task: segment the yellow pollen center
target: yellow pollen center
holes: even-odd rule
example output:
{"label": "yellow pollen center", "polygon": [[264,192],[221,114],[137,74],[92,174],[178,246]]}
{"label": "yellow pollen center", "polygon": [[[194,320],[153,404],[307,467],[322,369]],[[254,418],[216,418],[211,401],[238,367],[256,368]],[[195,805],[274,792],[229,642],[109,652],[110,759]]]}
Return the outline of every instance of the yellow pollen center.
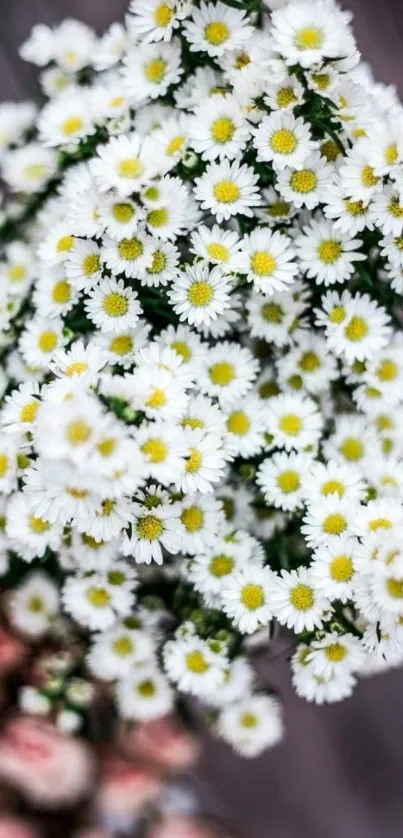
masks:
{"label": "yellow pollen center", "polygon": [[340,257],[342,253],[342,247],[339,241],[332,240],[328,239],[321,242],[317,249],[317,253],[322,262],[328,265],[336,263]]}
{"label": "yellow pollen center", "polygon": [[163,80],[166,74],[167,68],[167,63],[163,58],[158,58],[151,61],[145,65],[144,69],[144,73],[147,80],[152,84],[160,84]]}
{"label": "yellow pollen center", "polygon": [[192,474],[197,473],[200,469],[202,465],[203,459],[201,454],[198,450],[194,448],[190,450],[189,457],[186,464],[186,472]]}
{"label": "yellow pollen center", "polygon": [[347,652],[346,648],[340,643],[336,642],[326,647],[325,654],[328,660],[335,663],[341,662],[345,659]]}
{"label": "yellow pollen center", "polygon": [[42,534],[50,529],[50,523],[47,521],[39,517],[35,517],[34,515],[29,515],[29,526],[32,532],[39,535]]}
{"label": "yellow pollen center", "polygon": [[261,585],[249,583],[242,588],[240,598],[243,605],[250,611],[254,611],[264,606],[266,600],[264,591]]}
{"label": "yellow pollen center", "polygon": [[277,103],[280,108],[285,108],[297,101],[297,98],[293,89],[291,86],[289,86],[280,89],[277,93]]}
{"label": "yellow pollen center", "polygon": [[157,464],[165,461],[167,457],[168,453],[168,448],[164,442],[156,438],[151,438],[144,443],[141,448],[142,452],[147,456],[152,463]]}
{"label": "yellow pollen center", "polygon": [[116,449],[116,440],[112,438],[104,438],[98,442],[96,447],[101,456],[105,457],[109,457]]}
{"label": "yellow pollen center", "polygon": [[263,319],[268,322],[277,324],[281,324],[284,318],[284,311],[280,305],[273,303],[265,303],[261,308],[261,314]]}
{"label": "yellow pollen center", "polygon": [[92,587],[88,589],[86,596],[88,600],[93,606],[97,608],[101,608],[105,607],[109,604],[110,600],[110,596],[107,590],[102,588]]}
{"label": "yellow pollen center", "polygon": [[[138,179],[144,172],[145,167],[141,160],[134,158],[127,158],[119,162],[117,171],[120,177],[131,179]],[[116,206],[120,207],[123,205],[119,204],[114,206],[114,214]],[[121,220],[118,215],[115,215],[116,220]],[[127,216],[124,220],[128,220]],[[127,210],[123,211],[127,213]]]}
{"label": "yellow pollen center", "polygon": [[75,375],[79,375],[83,373],[88,370],[88,364],[85,362],[81,362],[77,361],[70,364],[66,369],[64,374],[68,377],[72,377]]}
{"label": "yellow pollen center", "polygon": [[345,488],[343,484],[339,481],[335,480],[327,480],[322,486],[321,493],[325,496],[332,494],[338,494],[339,497],[343,497],[345,493]]}
{"label": "yellow pollen center", "polygon": [[163,28],[167,27],[170,23],[174,15],[173,9],[166,3],[162,3],[155,9],[154,16],[154,20],[157,26]]}
{"label": "yellow pollen center", "polygon": [[188,301],[194,306],[201,307],[209,305],[209,304],[213,298],[213,288],[206,282],[199,281],[201,282],[193,282],[188,291]]}
{"label": "yellow pollen center", "polygon": [[292,189],[297,192],[303,194],[309,193],[315,189],[317,185],[317,178],[314,171],[307,169],[303,169],[293,173],[290,180],[290,184]]}
{"label": "yellow pollen center", "polygon": [[184,362],[188,363],[191,359],[192,353],[189,347],[185,342],[179,341],[173,341],[171,344],[171,348],[181,356]]}
{"label": "yellow pollen center", "polygon": [[386,588],[389,595],[393,598],[398,599],[403,598],[403,579],[388,578],[386,581]]}
{"label": "yellow pollen center", "polygon": [[248,712],[244,712],[241,716],[239,720],[241,727],[248,729],[255,729],[258,725],[258,717],[254,713]]}
{"label": "yellow pollen center", "polygon": [[361,181],[364,187],[369,188],[375,185],[379,182],[379,177],[376,176],[372,167],[368,165],[363,167],[361,174]]}
{"label": "yellow pollen center", "polygon": [[21,409],[20,416],[20,421],[26,423],[32,423],[36,417],[37,412],[39,407],[39,401],[32,401],[27,404]]}
{"label": "yellow pollen center", "polygon": [[266,251],[256,251],[251,257],[250,263],[252,271],[259,276],[271,276],[277,268],[277,261],[271,253]]}
{"label": "yellow pollen center", "polygon": [[367,335],[369,330],[367,322],[362,318],[358,316],[353,316],[345,328],[344,332],[347,339],[353,342],[358,342],[364,339]]}
{"label": "yellow pollen center", "polygon": [[378,367],[376,371],[377,377],[382,381],[393,381],[398,375],[399,369],[396,363],[390,359],[384,359]]}
{"label": "yellow pollen center", "polygon": [[150,679],[146,679],[139,683],[136,688],[137,693],[143,698],[152,698],[156,694],[157,690],[155,683]]}
{"label": "yellow pollen center", "polygon": [[230,256],[230,252],[228,248],[220,243],[212,243],[207,246],[206,250],[208,255],[213,259],[220,262],[228,262]]}
{"label": "yellow pollen center", "polygon": [[47,330],[40,335],[38,339],[38,345],[42,352],[47,353],[53,352],[57,346],[58,342],[58,338],[57,333],[51,330]]}
{"label": "yellow pollen center", "polygon": [[86,256],[83,261],[83,271],[86,276],[92,276],[99,271],[100,267],[100,256],[94,253],[91,253]]}
{"label": "yellow pollen center", "polygon": [[70,301],[71,297],[71,286],[66,280],[57,282],[53,287],[52,292],[52,298],[54,302],[61,305],[66,303]]}
{"label": "yellow pollen center", "polygon": [[298,472],[292,470],[288,470],[281,473],[277,476],[277,482],[278,486],[283,493],[288,494],[292,493],[298,490],[301,484],[300,479]]}
{"label": "yellow pollen center", "polygon": [[159,388],[155,388],[152,392],[148,398],[145,403],[148,407],[155,409],[159,409],[165,406],[167,401],[165,392]]}
{"label": "yellow pollen center", "polygon": [[403,208],[400,203],[398,198],[393,198],[388,202],[388,207],[390,214],[394,217],[399,219],[403,218]]}
{"label": "yellow pollen center", "polygon": [[111,317],[121,317],[126,315],[129,309],[129,303],[127,299],[124,295],[117,293],[110,293],[103,298],[102,307],[106,314]]}
{"label": "yellow pollen center", "polygon": [[361,200],[356,201],[345,199],[344,203],[347,211],[350,215],[354,217],[358,217],[366,215],[367,209]]}
{"label": "yellow pollen center", "polygon": [[339,582],[348,582],[352,579],[353,573],[353,563],[351,558],[346,555],[339,555],[332,559],[330,566],[330,575],[333,580]]}
{"label": "yellow pollen center", "polygon": [[388,145],[385,151],[385,160],[388,165],[393,165],[397,162],[398,158],[398,151],[396,143]]}
{"label": "yellow pollen center", "polygon": [[229,141],[233,138],[235,131],[235,125],[232,120],[228,117],[223,117],[218,119],[213,123],[212,128],[212,136],[216,143],[224,144]]}
{"label": "yellow pollen center", "polygon": [[122,335],[112,339],[109,346],[109,350],[116,355],[123,356],[129,353],[133,348],[133,341],[131,335]]}
{"label": "yellow pollen center", "polygon": [[12,282],[19,282],[24,279],[27,273],[26,265],[21,264],[13,264],[9,269],[8,273],[9,277]]}
{"label": "yellow pollen center", "polygon": [[205,427],[204,422],[200,419],[193,417],[187,417],[181,421],[183,422],[181,423],[184,428],[189,427],[193,429],[199,428],[203,428]]}
{"label": "yellow pollen center", "polygon": [[280,429],[286,434],[292,436],[296,436],[300,434],[303,429],[303,423],[301,418],[296,414],[286,414],[280,418],[279,425]]}
{"label": "yellow pollen center", "polygon": [[78,420],[69,424],[66,431],[66,435],[69,442],[74,445],[80,445],[86,442],[91,438],[92,434],[92,429],[84,420]]}
{"label": "yellow pollen center", "polygon": [[322,46],[324,38],[323,33],[320,28],[313,26],[309,27],[300,28],[295,34],[294,41],[296,47],[301,50],[309,50],[318,49]]}
{"label": "yellow pollen center", "polygon": [[302,355],[298,365],[300,369],[306,372],[313,372],[322,366],[319,357],[315,353],[311,352],[307,352]]}
{"label": "yellow pollen center", "polygon": [[209,367],[209,375],[211,380],[215,385],[224,387],[229,385],[233,381],[235,377],[235,370],[232,364],[228,362],[219,362]]}
{"label": "yellow pollen center", "polygon": [[239,198],[241,193],[239,188],[236,183],[229,180],[222,180],[215,185],[213,191],[214,196],[216,200],[222,203],[235,203]]}
{"label": "yellow pollen center", "polygon": [[136,238],[130,239],[124,239],[119,243],[118,247],[118,251],[121,258],[127,261],[134,261],[139,258],[143,254],[144,250],[144,245],[140,240]]}
{"label": "yellow pollen center", "polygon": [[65,136],[71,136],[81,131],[84,127],[84,123],[81,117],[75,116],[71,116],[66,119],[62,124],[61,128],[62,132]]}
{"label": "yellow pollen center", "polygon": [[182,511],[181,516],[181,521],[185,527],[187,531],[191,532],[195,532],[201,529],[204,523],[204,515],[202,510],[198,507],[194,506],[190,506]]}
{"label": "yellow pollen center", "polygon": [[230,556],[223,554],[219,554],[214,556],[210,563],[209,568],[210,573],[215,577],[220,578],[225,576],[231,573],[233,569],[234,565],[234,560]]}
{"label": "yellow pollen center", "polygon": [[290,591],[290,601],[295,608],[300,611],[308,611],[314,604],[315,599],[313,590],[309,586],[302,584],[298,584]]}
{"label": "yellow pollen center", "polygon": [[227,422],[227,428],[229,432],[237,435],[242,436],[247,434],[250,428],[250,421],[246,413],[242,411],[235,411],[228,417]]}
{"label": "yellow pollen center", "polygon": [[209,670],[210,666],[203,655],[200,651],[195,651],[190,653],[186,657],[186,664],[188,669],[192,672],[196,674],[205,674]]}
{"label": "yellow pollen center", "polygon": [[344,441],[340,447],[340,451],[347,460],[356,461],[362,458],[364,454],[364,448],[360,440],[356,438],[352,437],[347,437]]}
{"label": "yellow pollen center", "polygon": [[153,515],[148,515],[138,520],[136,526],[137,532],[140,538],[151,541],[156,540],[161,537],[164,529],[160,519]]}
{"label": "yellow pollen center", "polygon": [[291,155],[295,150],[298,143],[296,136],[292,131],[285,129],[281,129],[274,131],[270,139],[270,146],[273,151],[278,154]]}
{"label": "yellow pollen center", "polygon": [[340,535],[346,530],[347,526],[347,522],[345,518],[342,514],[338,513],[334,513],[327,516],[323,521],[322,528],[324,532],[330,535]]}
{"label": "yellow pollen center", "polygon": [[33,180],[39,180],[43,178],[47,174],[47,170],[46,166],[39,164],[34,164],[24,168],[24,174],[28,179]]}
{"label": "yellow pollen center", "polygon": [[379,519],[374,519],[370,521],[368,526],[369,530],[375,532],[381,529],[390,529],[392,526],[392,520],[385,518],[377,518]]}
{"label": "yellow pollen center", "polygon": [[118,203],[113,205],[112,213],[113,217],[120,223],[127,223],[132,220],[135,213],[134,208],[130,204],[126,203]]}
{"label": "yellow pollen center", "polygon": [[321,146],[321,156],[325,158],[328,162],[335,162],[341,153],[339,148],[337,144],[334,140],[326,140]]}
{"label": "yellow pollen center", "polygon": [[152,212],[148,213],[147,220],[148,224],[156,228],[162,227],[168,223],[169,219],[169,211],[165,208],[160,208],[150,211]]}
{"label": "yellow pollen center", "polygon": [[56,247],[56,251],[59,253],[66,252],[70,251],[74,244],[74,237],[70,235],[62,237],[58,240]]}
{"label": "yellow pollen center", "polygon": [[214,46],[220,46],[230,37],[230,32],[227,26],[224,22],[220,21],[213,21],[206,25],[204,30],[204,34],[206,41]]}
{"label": "yellow pollen center", "polygon": [[123,636],[115,639],[112,646],[114,652],[120,657],[126,657],[130,655],[133,651],[133,644],[129,637],[123,635]]}

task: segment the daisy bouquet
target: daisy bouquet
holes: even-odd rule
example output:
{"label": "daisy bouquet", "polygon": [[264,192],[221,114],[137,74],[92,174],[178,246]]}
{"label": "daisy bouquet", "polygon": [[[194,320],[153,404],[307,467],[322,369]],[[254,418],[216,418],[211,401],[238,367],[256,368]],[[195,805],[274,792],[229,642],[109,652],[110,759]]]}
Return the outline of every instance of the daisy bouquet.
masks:
{"label": "daisy bouquet", "polygon": [[[103,684],[115,713],[129,724],[162,717],[189,696],[196,700],[219,735],[248,757],[281,739],[282,718],[279,699],[260,690],[247,657],[248,646],[280,624],[296,635],[291,672],[297,694],[320,704],[348,697],[364,674],[403,662],[403,343],[400,312],[403,287],[403,110],[394,88],[376,84],[360,60],[347,14],[331,0],[292,0],[288,3],[133,0],[124,25],[116,22],[101,38],[83,24],[69,19],[54,29],[36,25],[20,54],[40,67],[44,106],[4,103],[0,109],[0,167],[8,197],[2,208],[0,282],[1,411],[0,416],[1,568],[8,619],[17,631],[32,638],[59,637],[80,648],[72,675]],[[31,711],[54,716],[51,698],[29,692]],[[86,724],[87,710],[63,717],[74,730]],[[57,704],[69,712],[69,696],[61,681]]]}

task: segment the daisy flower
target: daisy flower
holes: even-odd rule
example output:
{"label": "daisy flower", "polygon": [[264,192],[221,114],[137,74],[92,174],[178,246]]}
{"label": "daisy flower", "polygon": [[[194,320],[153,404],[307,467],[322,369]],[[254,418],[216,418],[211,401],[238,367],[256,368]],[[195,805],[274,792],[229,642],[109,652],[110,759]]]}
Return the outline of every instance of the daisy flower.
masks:
{"label": "daisy flower", "polygon": [[207,3],[202,0],[199,8],[193,7],[191,15],[184,23],[184,36],[189,43],[191,51],[206,52],[211,58],[220,57],[225,53],[242,47],[252,34],[253,30],[244,11],[230,8],[222,2]]}
{"label": "daisy flower", "polygon": [[258,177],[252,168],[244,164],[240,165],[239,161],[231,162],[225,160],[218,163],[211,163],[204,174],[196,180],[195,197],[201,204],[202,209],[210,211],[220,223],[234,215],[240,215],[252,216],[252,207],[258,206],[261,202],[257,183]]}
{"label": "daisy flower", "polygon": [[[105,192],[112,188],[117,189],[119,197],[124,198],[139,190],[160,172],[160,161],[149,151],[146,142],[135,132],[129,134],[111,138],[108,143],[98,146],[96,155],[90,160],[89,169],[100,191]],[[127,214],[127,210],[123,210],[123,214]],[[117,213],[121,215],[121,210]]]}
{"label": "daisy flower", "polygon": [[78,377],[86,381],[96,381],[99,377],[100,372],[106,364],[108,359],[105,353],[92,343],[85,345],[82,340],[75,340],[67,350],[61,349],[55,353],[49,365],[51,371],[58,377],[65,377],[74,379]]}
{"label": "daisy flower", "polygon": [[287,167],[294,169],[302,168],[311,151],[315,149],[315,143],[312,139],[308,126],[301,117],[296,118],[289,112],[276,111],[264,117],[254,131],[253,145],[257,152],[257,160],[264,162],[271,162],[275,169],[281,170]]}
{"label": "daisy flower", "polygon": [[94,133],[95,129],[95,122],[90,91],[82,87],[72,87],[61,93],[43,107],[38,120],[38,128],[40,137],[45,147],[76,144],[82,139]]}
{"label": "daisy flower", "polygon": [[36,285],[33,295],[33,301],[37,309],[39,309],[44,317],[54,317],[63,316],[69,312],[78,301],[79,295],[77,288],[74,288],[70,281],[66,278],[64,270],[57,267],[42,276]]}
{"label": "daisy flower", "polygon": [[2,173],[2,177],[12,191],[17,192],[34,193],[41,189],[53,175],[57,168],[57,154],[53,149],[45,148],[36,142],[32,142],[22,147],[8,152],[4,160],[4,167]]}
{"label": "daisy flower", "polygon": [[230,307],[230,295],[233,285],[231,278],[223,276],[221,269],[217,267],[210,270],[207,264],[194,264],[185,268],[174,280],[169,292],[169,299],[175,312],[181,320],[185,320],[191,325],[208,324],[223,312]]}
{"label": "daisy flower", "polygon": [[339,356],[344,357],[351,365],[355,360],[362,361],[374,358],[377,352],[385,346],[390,338],[390,318],[385,309],[379,305],[366,294],[357,294],[353,296],[344,292],[341,296],[335,293],[329,294],[322,298],[323,310],[317,312],[317,324],[325,327],[325,333],[329,349]]}
{"label": "daisy flower", "polygon": [[[295,292],[291,294],[287,289],[280,291],[274,291],[270,294],[259,293],[251,293],[246,302],[247,318],[251,336],[261,338],[268,343],[273,343],[279,347],[292,345],[298,334],[299,329],[305,328],[305,322],[302,315],[307,306],[307,300],[299,297]],[[293,288],[297,288],[297,281],[294,280]]]}
{"label": "daisy flower", "polygon": [[332,221],[334,229],[339,231],[343,234],[348,234],[354,236],[366,229],[372,230],[374,226],[374,222],[371,202],[365,203],[362,199],[356,200],[345,195],[344,189],[338,184],[328,184],[326,195],[326,202],[323,209],[325,216]]}
{"label": "daisy flower", "polygon": [[264,496],[267,504],[287,511],[299,509],[304,504],[305,490],[305,477],[311,466],[311,459],[306,454],[291,452],[278,452],[262,461],[257,472],[256,481]]}
{"label": "daisy flower", "polygon": [[196,152],[200,154],[204,160],[213,160],[217,158],[235,159],[243,150],[249,137],[251,129],[235,98],[230,96],[204,100],[195,110],[194,115],[189,124],[190,143]]}
{"label": "daisy flower", "polygon": [[287,63],[291,65],[299,64],[305,68],[321,65],[324,59],[341,59],[351,55],[358,62],[358,55],[353,38],[347,26],[342,12],[334,5],[328,3],[324,5],[320,0],[306,2],[291,2],[286,7],[275,10],[272,15],[273,31],[272,29],[273,49],[282,55]]}
{"label": "daisy flower", "polygon": [[255,396],[249,396],[246,403],[243,399],[238,403],[233,403],[225,409],[226,417],[226,424],[227,436],[225,442],[225,448],[232,457],[236,457],[240,456],[244,458],[254,456],[260,452],[264,446],[264,432],[266,424],[264,406],[261,400]]}
{"label": "daisy flower", "polygon": [[179,637],[166,643],[163,648],[163,658],[164,668],[169,679],[175,683],[181,691],[198,696],[207,696],[215,690],[224,680],[224,671],[228,663],[225,656],[213,650],[208,643],[195,635]]}
{"label": "daisy flower", "polygon": [[61,597],[64,609],[70,615],[81,625],[94,631],[107,629],[111,628],[118,618],[129,614],[133,605],[134,597],[132,593],[110,583],[104,574],[92,572],[83,575],[77,574],[67,577],[62,590]]}
{"label": "daisy flower", "polygon": [[117,195],[106,194],[100,202],[98,210],[99,220],[107,236],[119,240],[126,238],[131,238],[136,231],[140,222],[144,221],[144,209],[128,197],[120,197]]}
{"label": "daisy flower", "polygon": [[38,557],[43,557],[47,549],[57,550],[60,545],[62,537],[62,531],[61,527],[51,523],[47,520],[32,514],[24,494],[18,491],[10,499],[7,509],[6,533],[9,538],[10,549],[14,550],[25,561],[29,562]]}
{"label": "daisy flower", "polygon": [[87,664],[96,677],[106,680],[114,680],[128,675],[136,665],[143,664],[153,659],[154,653],[154,645],[152,640],[146,632],[139,629],[133,629],[125,625],[124,621],[116,626],[95,636],[93,644],[87,657]]}
{"label": "daisy flower", "polygon": [[55,584],[48,575],[40,571],[36,571],[24,577],[23,581],[13,590],[10,602],[10,610],[11,622],[16,629],[29,637],[35,638],[40,637],[46,633],[59,611],[59,599],[58,590]]}
{"label": "daisy flower", "polygon": [[329,459],[325,464],[318,461],[311,461],[309,472],[305,478],[305,495],[307,502],[320,502],[323,498],[336,493],[340,498],[345,497],[353,501],[361,501],[365,497],[366,491],[365,483],[359,470],[352,465]]}
{"label": "daisy flower", "polygon": [[91,291],[85,303],[85,309],[88,316],[95,325],[103,332],[114,332],[119,333],[123,330],[134,325],[139,317],[141,310],[137,295],[129,286],[125,286],[123,280],[109,279],[104,278],[95,289]]}
{"label": "daisy flower", "polygon": [[260,755],[265,748],[274,746],[281,741],[283,734],[283,725],[281,707],[279,702],[271,696],[261,695],[252,695],[240,701],[235,702],[220,711],[216,724],[218,735],[228,743],[242,756],[248,758],[254,758]]}
{"label": "daisy flower", "polygon": [[316,406],[315,402],[309,398],[295,394],[284,394],[273,397],[268,401],[266,411],[266,422],[267,432],[273,437],[273,445],[284,448],[288,451],[294,449],[299,450],[307,450],[316,446],[321,435],[323,421],[321,415]]}
{"label": "daisy flower", "polygon": [[370,458],[373,451],[376,446],[376,436],[374,431],[364,416],[360,415],[343,414],[339,414],[336,419],[334,432],[325,443],[324,448],[325,457],[329,460],[333,457],[338,462],[350,464],[361,469],[367,458]]}
{"label": "daisy flower", "polygon": [[332,184],[334,176],[334,170],[318,152],[314,152],[305,159],[303,167],[295,169],[285,168],[280,171],[277,178],[277,187],[280,193],[288,203],[300,208],[304,206],[308,209],[313,209],[320,203],[327,202],[329,188]]}
{"label": "daisy flower", "polygon": [[202,552],[216,543],[217,538],[222,534],[225,520],[222,503],[210,495],[198,493],[193,495],[189,494],[181,501],[180,519],[184,528],[182,550],[192,556]]}
{"label": "daisy flower", "polygon": [[290,238],[277,231],[273,232],[268,228],[262,227],[252,232],[249,236],[245,236],[241,242],[239,251],[235,254],[233,262],[234,268],[238,272],[246,275],[248,281],[253,282],[255,290],[269,295],[275,291],[284,291],[293,281],[298,269],[295,260],[295,252]]}
{"label": "daisy flower", "polygon": [[32,430],[40,403],[40,390],[39,385],[35,382],[27,382],[20,385],[17,389],[12,391],[10,395],[6,396],[3,407],[1,417],[1,422],[2,428],[5,432],[15,434],[25,433]]}
{"label": "daisy flower", "polygon": [[359,141],[348,151],[343,163],[340,168],[339,173],[346,195],[354,201],[361,201],[366,205],[376,194],[382,190],[382,180],[380,176],[376,174],[369,162],[367,147]]}
{"label": "daisy flower", "polygon": [[180,551],[182,527],[179,516],[179,505],[167,503],[159,494],[153,495],[151,491],[145,497],[143,502],[133,504],[131,511],[134,517],[131,525],[130,534],[124,537],[122,548],[124,555],[133,556],[136,562],[149,564],[153,561],[161,565],[163,561],[162,547],[171,555]]}
{"label": "daisy flower", "polygon": [[68,252],[64,265],[66,276],[76,290],[87,290],[91,289],[98,283],[102,276],[100,250],[97,244],[91,240],[76,239],[72,247]]}
{"label": "daisy flower", "polygon": [[135,433],[135,439],[144,459],[144,467],[150,478],[157,480],[164,485],[168,485],[178,479],[183,472],[186,449],[182,429],[165,422],[155,422],[147,425],[143,424]]}
{"label": "daisy flower", "polygon": [[151,666],[147,663],[141,666],[137,666],[117,684],[116,691],[118,708],[123,719],[134,719],[139,722],[147,722],[170,713],[173,707],[173,693],[166,679],[155,665]]}
{"label": "daisy flower", "polygon": [[222,538],[218,538],[213,546],[210,546],[205,552],[196,554],[191,562],[189,572],[189,577],[194,584],[197,590],[204,594],[220,594],[223,589],[229,580],[237,570],[240,570],[245,562],[242,549],[240,546]]}
{"label": "daisy flower", "polygon": [[309,504],[301,531],[309,544],[315,547],[325,543],[330,544],[338,537],[358,534],[357,525],[358,504],[353,502],[347,497],[340,497],[335,493],[324,497],[319,501]]}
{"label": "daisy flower", "polygon": [[271,590],[271,606],[278,622],[294,630],[298,634],[304,631],[312,631],[316,628],[320,628],[325,618],[330,605],[328,601],[318,589],[310,571],[304,568],[290,572],[282,570],[280,575],[273,575]]}
{"label": "daisy flower", "polygon": [[147,270],[153,269],[153,239],[142,231],[138,231],[130,238],[124,238],[119,241],[105,237],[103,240],[101,255],[102,260],[114,276],[124,273],[129,279],[134,278],[141,278],[145,275]]}
{"label": "daisy flower", "polygon": [[180,43],[174,39],[167,43],[158,43],[148,44],[144,43],[137,45],[127,52],[124,59],[123,80],[125,89],[133,104],[138,105],[149,99],[154,99],[164,96],[171,85],[178,83],[183,71],[181,63]]}
{"label": "daisy flower", "polygon": [[184,429],[184,440],[187,447],[186,462],[183,475],[177,482],[177,487],[184,493],[194,492],[209,493],[213,491],[213,484],[219,482],[222,478],[225,462],[224,452],[222,448],[222,442],[220,437],[211,433],[206,433],[198,427],[194,429],[188,426]]}
{"label": "daisy flower", "polygon": [[298,389],[303,388],[310,394],[315,395],[328,389],[331,381],[337,378],[338,372],[337,362],[329,350],[325,339],[317,335],[307,335],[310,333],[300,332],[301,336],[297,336],[295,345],[289,349],[286,356],[277,360],[278,380],[281,386]]}
{"label": "daisy flower", "polygon": [[303,228],[303,233],[297,236],[295,240],[295,246],[301,269],[311,278],[315,279],[318,284],[330,285],[339,282],[344,282],[350,278],[354,272],[354,262],[366,260],[365,254],[357,252],[363,241],[351,238],[349,234],[343,234],[328,221],[319,221],[313,220]]}
{"label": "daisy flower", "polygon": [[251,388],[258,372],[258,363],[253,357],[249,350],[234,343],[224,342],[211,348],[200,372],[199,385],[202,392],[209,396],[218,398],[219,402],[227,406],[245,395]]}
{"label": "daisy flower", "polygon": [[317,547],[314,552],[310,572],[317,588],[329,600],[338,600],[344,603],[352,597],[356,570],[356,561],[359,543],[356,538],[343,534]]}
{"label": "daisy flower", "polygon": [[22,356],[29,364],[39,368],[46,369],[50,360],[54,355],[56,351],[62,347],[65,342],[65,338],[63,334],[63,322],[60,317],[47,318],[37,317],[28,322],[20,338],[19,346]]}
{"label": "daisy flower", "polygon": [[231,272],[234,267],[234,256],[240,247],[241,243],[237,233],[231,230],[225,230],[216,224],[211,228],[202,225],[196,230],[191,233],[191,251],[202,259],[222,268],[223,273]]}
{"label": "daisy flower", "polygon": [[221,592],[222,607],[225,613],[242,633],[251,634],[256,631],[259,627],[267,625],[273,617],[272,602],[272,596],[274,581],[274,574],[267,568],[262,568],[251,565],[241,571],[235,573],[230,579],[226,581]]}

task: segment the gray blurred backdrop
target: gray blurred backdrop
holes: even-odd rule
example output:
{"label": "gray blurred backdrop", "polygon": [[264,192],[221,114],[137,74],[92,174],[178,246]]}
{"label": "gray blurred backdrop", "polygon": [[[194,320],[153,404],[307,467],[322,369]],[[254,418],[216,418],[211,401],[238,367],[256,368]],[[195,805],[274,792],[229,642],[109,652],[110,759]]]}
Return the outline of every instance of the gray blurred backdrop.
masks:
{"label": "gray blurred backdrop", "polygon": [[[395,671],[362,682],[352,699],[326,708],[317,708],[296,697],[290,687],[286,641],[265,655],[260,656],[258,666],[264,684],[279,689],[284,701],[286,722],[286,738],[282,744],[258,760],[247,761],[236,758],[224,745],[208,742],[199,777],[200,788],[211,808],[219,810],[234,823],[242,838],[403,838],[403,670]],[[111,22],[121,17],[127,5],[126,0],[0,0],[1,19],[0,36],[0,99],[19,99],[37,95],[36,69],[22,62],[17,55],[17,48],[36,22],[58,23],[66,15],[82,19],[101,31]],[[403,0],[344,0],[344,5],[354,11],[356,36],[364,56],[370,62],[379,80],[397,84],[403,96]]]}

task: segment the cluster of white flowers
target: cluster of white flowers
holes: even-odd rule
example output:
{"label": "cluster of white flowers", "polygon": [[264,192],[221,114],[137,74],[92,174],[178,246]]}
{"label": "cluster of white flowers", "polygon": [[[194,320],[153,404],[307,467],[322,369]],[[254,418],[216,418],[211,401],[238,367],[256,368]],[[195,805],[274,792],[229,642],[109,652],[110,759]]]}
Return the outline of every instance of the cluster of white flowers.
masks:
{"label": "cluster of white flowers", "polygon": [[330,0],[292,0],[288,3],[133,0],[125,25],[114,24],[102,38],[72,19],[53,29],[38,25],[22,48],[22,56],[42,67],[41,83],[47,101],[38,113],[30,104],[0,105],[0,158],[2,177],[13,198],[3,206],[0,323],[2,405],[0,415],[1,569],[6,587],[12,587],[10,618],[18,628],[35,638],[67,618],[88,636],[87,671],[111,684],[120,716],[137,721],[168,713],[178,693],[197,697],[206,707],[218,733],[244,755],[253,756],[281,737],[282,723],[278,700],[260,691],[246,657],[245,640],[276,622],[294,631],[298,646],[291,665],[295,690],[309,700],[332,702],[350,695],[360,675],[403,662],[403,343],[399,295],[403,293],[403,109],[393,88],[377,85],[360,61],[346,14]]}

